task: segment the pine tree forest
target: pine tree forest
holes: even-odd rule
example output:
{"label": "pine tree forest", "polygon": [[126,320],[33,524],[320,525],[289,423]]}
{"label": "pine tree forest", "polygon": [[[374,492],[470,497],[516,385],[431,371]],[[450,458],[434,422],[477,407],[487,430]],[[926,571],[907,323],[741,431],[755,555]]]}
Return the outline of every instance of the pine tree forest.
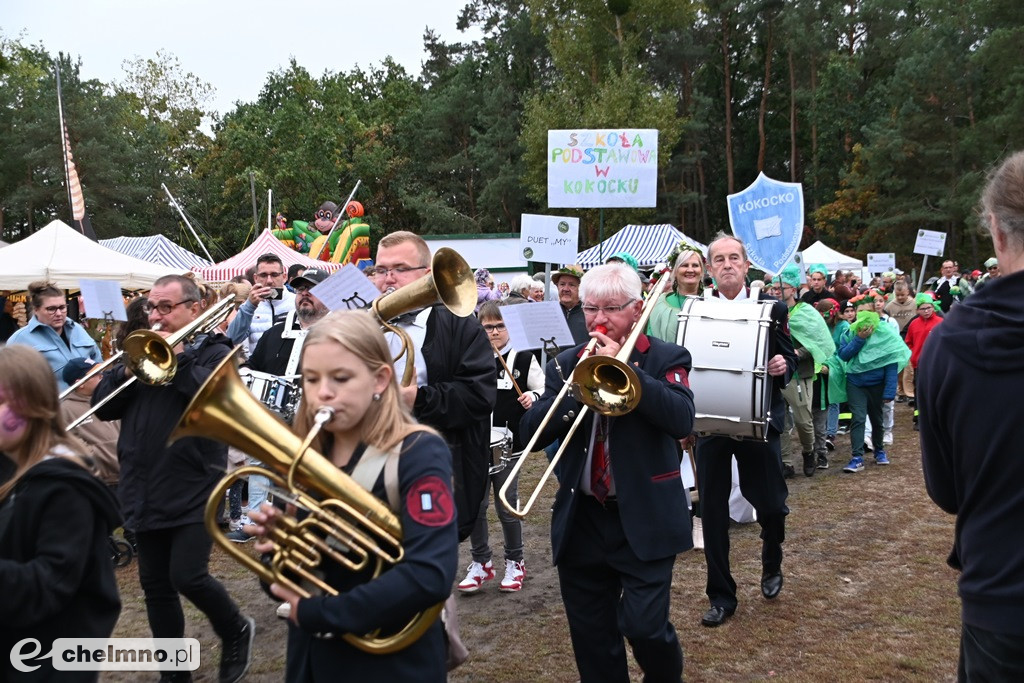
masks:
{"label": "pine tree forest", "polygon": [[[210,86],[183,69],[172,53],[126,62],[123,80],[111,83],[80,79],[81,60],[0,33],[0,239],[15,242],[57,218],[68,219],[57,123],[54,63],[60,59],[64,110],[92,224],[100,238],[162,233],[196,251],[160,186],[165,183],[203,232],[216,259],[237,253],[254,234],[254,193],[259,223],[266,224],[266,190],[273,189],[273,211],[305,220],[324,199],[343,200],[357,180],[374,241],[386,232],[404,228],[423,234],[517,233],[521,213],[558,213],[546,205],[546,134],[550,128],[654,128],[659,130],[658,207],[605,210],[606,234],[623,224],[671,223],[700,242],[729,227],[725,196],[749,185],[761,171],[778,180],[803,183],[806,246],[818,239],[845,253],[896,252],[900,267],[911,269],[917,229],[947,232],[946,255],[972,267],[992,254],[978,227],[976,204],[988,169],[1011,151],[1024,148],[1024,2],[1002,0],[470,0],[459,17],[459,28],[477,27],[480,40],[448,44],[429,31],[423,37],[428,56],[419,75],[388,59],[367,68],[312,74],[298,62],[267,75],[258,97],[227,112],[208,111]],[[598,211],[581,210],[581,248],[597,242]]]}

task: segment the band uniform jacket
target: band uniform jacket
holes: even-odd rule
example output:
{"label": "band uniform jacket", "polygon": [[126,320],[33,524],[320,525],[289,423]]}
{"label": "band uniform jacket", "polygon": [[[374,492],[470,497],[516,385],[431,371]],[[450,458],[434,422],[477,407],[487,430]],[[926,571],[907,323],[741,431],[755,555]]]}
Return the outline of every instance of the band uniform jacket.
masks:
{"label": "band uniform jacket", "polygon": [[[635,411],[610,419],[608,450],[622,525],[631,548],[640,560],[647,561],[675,555],[692,547],[692,535],[686,495],[680,474],[680,454],[678,441],[693,432],[695,407],[687,381],[692,359],[684,347],[641,334],[628,362],[636,372],[641,390],[641,398]],[[590,410],[573,436],[560,462],[560,481],[552,516],[552,548],[555,565],[560,561],[580,494],[579,487],[594,426],[594,413]],[[534,434],[564,383],[552,361],[547,365],[545,394],[524,415],[520,422],[521,438],[525,442]],[[538,449],[564,437],[583,406],[567,393],[539,438]],[[558,354],[557,361],[567,378],[574,369],[585,346],[580,345]]]}
{"label": "band uniform jacket", "polygon": [[421,422],[441,431],[452,453],[454,478],[454,495],[458,517],[459,539],[463,540],[471,534],[487,485],[490,454],[490,422],[497,395],[497,385],[492,348],[480,323],[475,317],[459,318],[442,306],[435,306],[427,320],[424,342],[421,350],[427,371],[427,384],[418,388],[412,414]]}
{"label": "band uniform jacket", "polygon": [[[168,446],[168,439],[192,399],[212,372],[228,355],[232,349],[230,340],[222,334],[204,336],[177,355],[177,372],[168,385],[152,386],[138,380],[97,411],[96,416],[104,420],[121,419],[121,429],[118,445],[120,472],[118,494],[127,523],[134,531],[149,531],[203,522],[204,509],[210,493],[224,475],[227,463],[227,445],[209,438],[186,437]],[[106,371],[92,398],[94,406],[125,381],[124,366],[118,363],[110,370]]]}

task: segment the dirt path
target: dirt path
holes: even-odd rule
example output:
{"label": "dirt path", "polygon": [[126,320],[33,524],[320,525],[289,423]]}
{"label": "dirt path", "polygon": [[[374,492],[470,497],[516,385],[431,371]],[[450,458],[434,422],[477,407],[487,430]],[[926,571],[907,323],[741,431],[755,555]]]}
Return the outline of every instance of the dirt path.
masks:
{"label": "dirt path", "polygon": [[[683,642],[687,681],[745,681],[772,678],[785,681],[935,681],[954,680],[960,619],[954,572],[944,564],[952,541],[953,520],[928,501],[922,480],[918,442],[910,424],[910,408],[896,405],[896,442],[889,454],[893,464],[887,468],[869,465],[863,473],[852,475],[839,471],[849,456],[849,439],[841,440],[829,470],[791,480],[783,591],[774,603],[759,596],[760,548],[757,524],[732,526],[732,572],[738,584],[740,604],[736,616],[720,629],[704,629],[698,622],[708,603],[704,594],[705,568],[702,554],[690,551],[677,559],[673,589],[672,618]],[[451,681],[570,682],[578,680],[550,553],[549,534],[551,485],[524,528],[528,577],[521,593],[500,593],[495,580],[475,594],[459,597],[463,636],[472,658],[451,676]],[[285,623],[274,616],[275,604],[268,600],[247,573],[217,550],[213,559],[214,571],[245,611],[257,619],[256,657],[249,681],[281,681],[285,654]],[[115,636],[149,636],[135,563],[118,572],[124,605]],[[203,616],[186,602],[187,635],[201,640],[203,664],[194,680],[215,681],[220,645]],[[496,558],[501,559],[500,529],[492,508],[490,530]],[[468,543],[460,552],[459,581],[469,561]],[[139,680],[138,676],[106,675],[103,681]]]}

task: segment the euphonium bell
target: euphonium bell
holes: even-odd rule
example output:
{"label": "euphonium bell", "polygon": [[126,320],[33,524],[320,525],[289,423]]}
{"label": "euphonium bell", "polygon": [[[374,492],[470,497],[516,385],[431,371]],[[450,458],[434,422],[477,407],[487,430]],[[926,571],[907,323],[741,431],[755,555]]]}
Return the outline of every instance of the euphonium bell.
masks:
{"label": "euphonium bell", "polygon": [[[316,570],[323,562],[334,562],[354,572],[372,567],[374,577],[403,558],[401,521],[385,504],[346,475],[322,455],[307,446],[315,434],[311,433],[305,443],[280,419],[259,402],[243,384],[234,365],[238,347],[212,373],[187,408],[169,441],[191,436],[213,438],[240,449],[261,461],[267,468],[244,467],[223,478],[208,498],[204,520],[211,537],[222,549],[266,583],[279,583],[307,598],[318,592],[336,596],[339,592],[323,580]],[[275,545],[268,567],[227,539],[217,522],[218,510],[228,488],[239,478],[256,473],[269,477],[276,487],[289,491],[283,497],[308,514],[302,519],[282,514],[267,536]],[[423,635],[442,610],[440,604],[414,616],[400,632],[386,636],[345,634],[341,636],[357,649],[383,655],[403,649]]]}
{"label": "euphonium bell", "polygon": [[466,261],[455,251],[445,246],[437,250],[432,259],[429,273],[405,286],[378,297],[372,304],[372,310],[384,327],[397,335],[402,341],[403,349],[392,361],[407,355],[401,386],[410,386],[415,377],[414,346],[408,335],[402,328],[390,325],[388,321],[402,314],[440,303],[456,316],[465,318],[474,312],[477,301],[476,286],[472,272]]}

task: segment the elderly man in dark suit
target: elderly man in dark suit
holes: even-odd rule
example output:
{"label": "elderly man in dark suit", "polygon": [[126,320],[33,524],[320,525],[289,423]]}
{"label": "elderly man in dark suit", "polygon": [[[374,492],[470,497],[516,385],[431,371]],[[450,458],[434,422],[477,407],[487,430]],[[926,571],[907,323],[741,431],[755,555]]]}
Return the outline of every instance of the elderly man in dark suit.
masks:
{"label": "elderly man in dark suit", "polygon": [[[737,605],[736,586],[729,569],[729,499],[732,488],[731,455],[736,457],[742,494],[755,508],[762,538],[762,566],[761,589],[765,599],[775,599],[781,590],[784,581],[781,569],[788,491],[783,474],[780,440],[786,408],[781,392],[797,369],[797,359],[788,329],[788,308],[784,302],[777,301],[772,309],[767,371],[771,378],[770,410],[771,420],[766,441],[740,441],[724,436],[700,437],[697,447],[697,478],[701,503],[708,576],[706,591],[712,607],[701,617],[703,626],[717,627],[734,614]],[[751,291],[746,285],[746,276],[750,264],[743,244],[734,237],[721,235],[708,246],[709,269],[718,287],[714,294],[720,298],[734,301],[748,299]],[[772,300],[770,296],[760,292],[760,300]]]}
{"label": "elderly man in dark suit", "polygon": [[[669,616],[670,590],[675,555],[693,547],[685,490],[680,476],[678,440],[692,433],[695,404],[688,386],[690,355],[683,347],[640,335],[629,356],[629,366],[635,371],[642,396],[634,411],[610,418],[589,413],[569,441],[560,465],[560,484],[552,516],[552,547],[581,681],[629,681],[624,639],[628,639],[646,680],[680,680],[683,668],[683,653]],[[615,357],[644,308],[638,273],[622,263],[596,267],[583,276],[580,289],[588,334],[598,342],[594,354]],[[563,384],[558,367],[568,375],[573,371],[586,348],[581,344],[558,355],[547,367],[545,395],[521,418],[520,429],[524,441],[535,433],[548,410],[556,411],[538,440],[540,446],[567,437],[567,430],[582,406],[571,396],[552,406]]]}

